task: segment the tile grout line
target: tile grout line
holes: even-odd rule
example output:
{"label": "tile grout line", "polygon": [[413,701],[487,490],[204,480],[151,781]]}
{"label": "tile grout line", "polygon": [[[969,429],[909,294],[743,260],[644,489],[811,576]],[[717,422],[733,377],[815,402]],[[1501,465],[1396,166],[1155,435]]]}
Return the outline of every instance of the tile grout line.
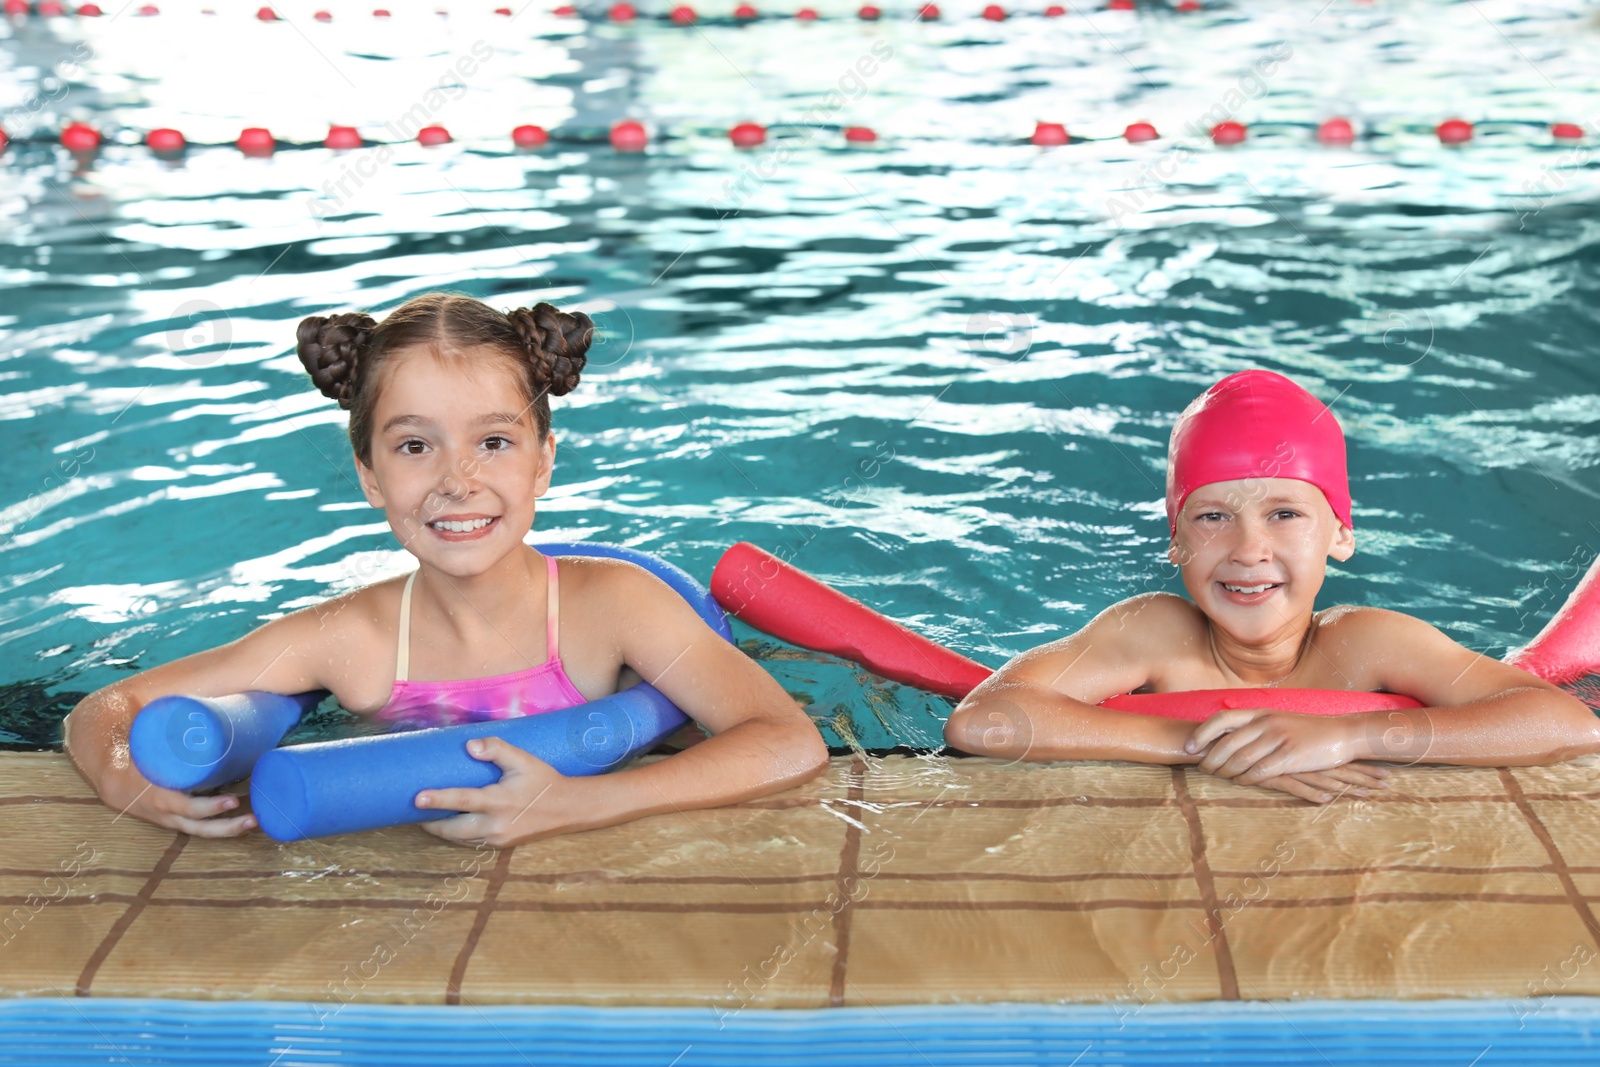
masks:
{"label": "tile grout line", "polygon": [[1221,921],[1214,881],[1206,854],[1206,843],[1198,809],[1189,791],[1185,765],[1173,765],[1171,770],[1174,793],[1188,827],[1191,846],[1191,860],[1198,889],[1204,905],[1206,924],[1214,950],[1221,1000],[1239,1000],[1240,996],[1236,971],[1225,929]]}
{"label": "tile grout line", "polygon": [[453,965],[446,987],[445,1000],[446,1005],[459,1005],[461,1001],[461,989],[467,967],[496,904],[499,892],[506,880],[512,855],[515,850],[514,846],[499,850],[495,866],[490,873],[484,895],[477,908],[472,925]]}
{"label": "tile grout line", "polygon": [[830,1008],[843,1006],[851,929],[853,885],[856,881],[861,839],[860,814],[864,809],[864,774],[867,766],[859,756],[852,760],[848,773],[847,801],[855,801],[858,818],[847,823],[835,886],[839,904],[832,917],[835,949],[828,1000]]}
{"label": "tile grout line", "polygon": [[123,913],[113,924],[86,963],[76,982],[75,995],[79,997],[90,997],[90,988],[101,966],[149,903],[156,889],[191,839],[189,835],[179,832],[174,838],[149,874],[144,884]]}
{"label": "tile grout line", "polygon": [[1600,926],[1588,903],[1578,889],[1559,847],[1523,792],[1520,783],[1508,767],[1496,768],[1507,792],[1551,858],[1553,871],[1557,876],[1567,897],[1596,945],[1600,948]]}

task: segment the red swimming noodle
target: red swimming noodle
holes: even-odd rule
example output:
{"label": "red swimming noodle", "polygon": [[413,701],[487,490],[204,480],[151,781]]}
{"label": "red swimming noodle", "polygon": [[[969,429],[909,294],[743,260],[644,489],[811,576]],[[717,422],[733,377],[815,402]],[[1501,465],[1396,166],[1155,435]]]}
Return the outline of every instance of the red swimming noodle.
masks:
{"label": "red swimming noodle", "polygon": [[[922,637],[754,545],[742,541],[728,549],[715,568],[709,587],[720,605],[749,626],[798,646],[857,662],[884,677],[959,701],[993,670]],[[1361,691],[1245,688],[1114,696],[1102,702],[1102,706],[1127,712],[1198,721],[1224,709],[1258,707],[1269,701],[1273,708],[1311,714],[1338,714],[1417,707],[1421,704],[1409,696]],[[1558,685],[1600,668],[1600,563],[1599,559],[1565,605],[1530,645],[1509,655],[1507,661]]]}

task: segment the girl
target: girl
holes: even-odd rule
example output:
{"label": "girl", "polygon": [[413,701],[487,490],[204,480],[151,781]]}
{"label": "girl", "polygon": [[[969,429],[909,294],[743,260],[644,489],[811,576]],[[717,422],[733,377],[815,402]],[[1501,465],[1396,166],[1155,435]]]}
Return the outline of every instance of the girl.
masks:
{"label": "girl", "polygon": [[462,813],[420,825],[445,840],[507,846],[554,834],[615,824],[650,814],[731,803],[792,787],[820,773],[828,754],[813,724],[770,676],[713,631],[661,580],[632,564],[596,559],[545,557],[524,542],[550,482],[556,450],[548,398],[576,387],[594,331],[590,319],[544,303],[502,314],[465,295],[429,294],[407,302],[379,324],[363,313],[307,318],[298,326],[298,354],[319,389],[351,412],[349,433],[362,492],[420,564],[410,576],[382,581],[274,620],[227,645],[142,672],[93,693],[74,708],[63,727],[68,754],[108,806],[196,836],[240,836],[256,826],[252,814],[224,815],[239,803],[233,795],[192,796],[153,785],[129,759],[129,725],[144,703],[164,694],[215,696],[255,689],[289,694],[326,688],[349,710],[397,724],[433,725],[555,710],[607,696],[644,678],[714,735],[662,761],[607,775],[570,778],[496,737],[472,742],[468,752],[501,767],[501,780],[487,788],[423,790],[415,803]]}

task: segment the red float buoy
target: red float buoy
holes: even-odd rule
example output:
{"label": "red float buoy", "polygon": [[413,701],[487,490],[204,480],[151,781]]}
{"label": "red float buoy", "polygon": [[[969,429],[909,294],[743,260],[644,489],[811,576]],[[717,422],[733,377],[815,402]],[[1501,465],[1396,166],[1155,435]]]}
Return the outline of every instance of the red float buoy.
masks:
{"label": "red float buoy", "polygon": [[1443,144],[1457,144],[1464,143],[1472,139],[1474,131],[1473,126],[1470,122],[1457,118],[1453,118],[1440,123],[1436,128],[1436,135]]}
{"label": "red float buoy", "polygon": [[497,7],[494,12],[497,16],[501,16],[510,17],[513,13],[510,7]]}
{"label": "red float buoy", "polygon": [[331,125],[324,142],[325,147],[336,150],[348,150],[362,147],[363,140],[359,132],[355,127],[347,126]]}
{"label": "red float buoy", "polygon": [[71,122],[66,125],[61,134],[61,144],[71,152],[79,153],[93,151],[99,147],[101,140],[99,132],[92,127],[80,122]]}
{"label": "red float buoy", "polygon": [[1176,10],[1182,12],[1191,12],[1201,10],[1202,6],[1200,0],[1180,0],[1176,5]]}
{"label": "red float buoy", "polygon": [[1245,140],[1247,135],[1247,127],[1243,124],[1229,119],[1213,126],[1210,132],[1211,137],[1214,143],[1220,145],[1228,145],[1237,144]]}
{"label": "red float buoy", "polygon": [[1550,131],[1552,137],[1561,140],[1580,140],[1585,136],[1583,128],[1579,125],[1574,123],[1559,122],[1552,125]]}
{"label": "red float buoy", "polygon": [[37,6],[36,13],[42,17],[60,17],[67,14],[65,6],[60,0],[40,0]]}
{"label": "red float buoy", "polygon": [[795,16],[796,20],[811,21],[818,19],[818,14],[816,10],[812,8],[806,7],[798,10]]}
{"label": "red float buoy", "polygon": [[867,143],[876,141],[877,135],[871,128],[860,126],[845,127],[844,136],[847,142]]}
{"label": "red float buoy", "polygon": [[275,150],[276,144],[275,139],[268,129],[257,127],[243,129],[236,143],[240,151],[249,156],[264,156],[271,155]]}
{"label": "red float buoy", "polygon": [[1136,5],[1134,0],[1108,0],[1107,6],[1107,10],[1130,11],[1135,10]]}
{"label": "red float buoy", "polygon": [[324,10],[319,10],[314,13],[313,18],[318,21],[327,22],[331,22],[333,17],[330,11]]}
{"label": "red float buoy", "polygon": [[5,0],[4,9],[5,14],[9,16],[25,16],[29,14],[30,10],[30,5],[28,0]]}
{"label": "red float buoy", "polygon": [[148,147],[158,153],[175,153],[183,151],[186,146],[186,140],[180,131],[170,128],[158,128],[149,131],[146,135],[145,142]]}
{"label": "red float buoy", "polygon": [[642,151],[648,142],[648,134],[643,125],[636,120],[628,119],[617,122],[610,130],[610,140],[614,148],[619,151]]}
{"label": "red float buoy", "polygon": [[378,8],[373,10],[372,14],[374,18],[388,18],[392,17],[391,13],[388,9],[382,8]]}
{"label": "red float buoy", "polygon": [[266,6],[259,8],[256,14],[257,19],[263,21],[276,21],[279,17],[272,7]]}
{"label": "red float buoy", "polygon": [[1158,132],[1154,126],[1147,122],[1135,122],[1126,127],[1124,133],[1125,140],[1130,143],[1139,143],[1154,140],[1159,138]]}
{"label": "red float buoy", "polygon": [[623,22],[634,20],[637,16],[637,9],[633,4],[623,0],[612,5],[608,12],[608,16],[612,21]]}
{"label": "red float buoy", "polygon": [[859,9],[858,14],[860,19],[868,21],[875,21],[881,18],[882,13],[881,8],[869,3],[864,5]]}
{"label": "red float buoy", "polygon": [[573,17],[578,14],[578,10],[575,6],[569,5],[561,5],[552,10],[552,14],[558,17]]}
{"label": "red float buoy", "polygon": [[1333,117],[1322,122],[1317,128],[1316,135],[1319,142],[1326,144],[1344,145],[1351,144],[1355,137],[1354,127],[1347,119],[1340,117]]}
{"label": "red float buoy", "polygon": [[1052,18],[1064,16],[1067,12],[1064,6],[1057,4],[1047,6],[1044,12],[1044,16]]}
{"label": "red float buoy", "polygon": [[1069,137],[1065,126],[1060,123],[1037,121],[1035,129],[1031,137],[1031,143],[1037,146],[1057,146],[1069,143]]}
{"label": "red float buoy", "polygon": [[159,14],[159,8],[153,4],[144,4],[137,10],[136,15],[143,17],[154,16]]}
{"label": "red float buoy", "polygon": [[990,21],[1004,21],[1008,15],[1005,10],[1000,4],[989,4],[983,8],[982,15],[983,18]]}
{"label": "red float buoy", "polygon": [[733,17],[737,20],[746,21],[758,18],[759,12],[753,5],[746,3],[741,3],[734,10]]}
{"label": "red float buoy", "polygon": [[933,3],[926,3],[918,10],[918,16],[921,20],[928,21],[938,20],[941,16],[941,12],[938,6]]}
{"label": "red float buoy", "polygon": [[767,131],[765,127],[755,122],[742,122],[732,127],[729,131],[729,138],[735,146],[743,148],[753,147],[764,143]]}
{"label": "red float buoy", "polygon": [[520,148],[530,148],[543,146],[549,139],[547,131],[539,126],[525,123],[514,128],[512,132],[513,144]]}
{"label": "red float buoy", "polygon": [[673,23],[681,25],[693,24],[696,20],[696,13],[690,5],[680,4],[671,9],[669,17]]}
{"label": "red float buoy", "polygon": [[9,137],[3,129],[0,129],[0,152],[3,152],[9,144]]}
{"label": "red float buoy", "polygon": [[416,138],[417,142],[425,146],[432,146],[450,143],[452,139],[447,129],[440,125],[431,125],[420,128]]}
{"label": "red float buoy", "polygon": [[88,3],[80,6],[77,10],[77,15],[85,17],[98,17],[104,14],[99,5],[92,3]]}

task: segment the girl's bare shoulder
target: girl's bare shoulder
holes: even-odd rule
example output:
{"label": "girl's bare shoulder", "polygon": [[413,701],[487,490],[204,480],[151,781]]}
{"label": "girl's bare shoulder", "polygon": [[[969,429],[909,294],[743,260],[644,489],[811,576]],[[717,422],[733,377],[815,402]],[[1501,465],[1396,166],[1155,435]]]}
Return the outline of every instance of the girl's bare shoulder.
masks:
{"label": "girl's bare shoulder", "polygon": [[386,704],[391,693],[396,669],[399,609],[405,574],[342,593],[304,610],[308,624],[315,619],[315,638],[325,650],[327,674],[331,690],[344,708],[360,713],[374,711]]}

